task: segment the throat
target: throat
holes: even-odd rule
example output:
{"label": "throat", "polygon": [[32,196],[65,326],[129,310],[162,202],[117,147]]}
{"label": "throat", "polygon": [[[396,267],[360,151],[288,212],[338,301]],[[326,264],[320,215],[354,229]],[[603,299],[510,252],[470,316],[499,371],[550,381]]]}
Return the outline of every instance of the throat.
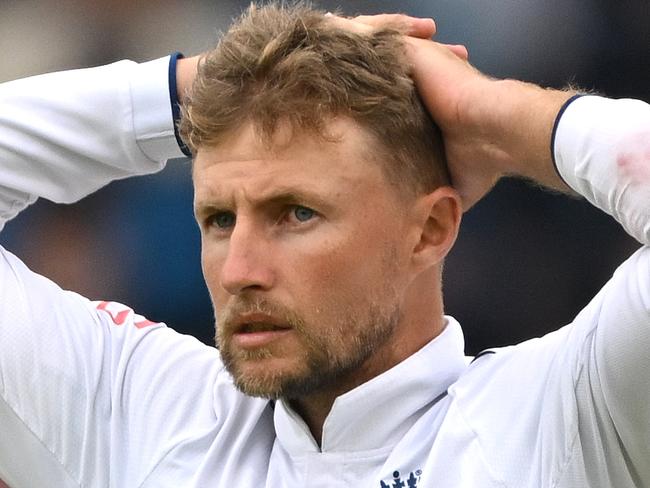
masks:
{"label": "throat", "polygon": [[331,410],[336,397],[331,394],[320,393],[316,393],[299,399],[292,399],[288,401],[292,408],[303,420],[309,429],[314,440],[320,449],[322,445],[323,425]]}

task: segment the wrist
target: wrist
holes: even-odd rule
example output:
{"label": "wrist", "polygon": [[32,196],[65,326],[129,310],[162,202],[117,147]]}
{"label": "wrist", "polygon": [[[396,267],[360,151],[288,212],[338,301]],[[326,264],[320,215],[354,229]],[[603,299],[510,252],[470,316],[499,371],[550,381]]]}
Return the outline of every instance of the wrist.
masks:
{"label": "wrist", "polygon": [[176,66],[176,74],[177,92],[178,100],[182,103],[185,101],[195,79],[197,71],[198,63],[200,56],[193,56],[193,57],[178,59]]}
{"label": "wrist", "polygon": [[494,81],[499,110],[495,118],[495,140],[501,140],[503,145],[502,150],[505,156],[501,161],[500,173],[518,176],[530,179],[544,186],[563,191],[568,189],[555,170],[551,149],[554,125],[560,111],[568,99],[575,95],[574,91],[547,89],[528,83],[512,80]]}

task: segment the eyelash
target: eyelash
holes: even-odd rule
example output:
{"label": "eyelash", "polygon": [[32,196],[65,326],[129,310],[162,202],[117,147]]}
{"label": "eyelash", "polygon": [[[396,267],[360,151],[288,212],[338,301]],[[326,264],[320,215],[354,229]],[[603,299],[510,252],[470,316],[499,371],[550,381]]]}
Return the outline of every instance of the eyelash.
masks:
{"label": "eyelash", "polygon": [[217,225],[217,219],[222,216],[231,216],[233,220],[232,227],[236,221],[236,216],[233,212],[227,211],[218,211],[206,218],[206,223],[208,227],[215,227],[219,229],[223,229],[227,228]]}
{"label": "eyelash", "polygon": [[[277,222],[280,222],[293,214],[293,216],[298,223],[297,225],[303,224],[309,222],[314,218],[319,216],[319,213],[313,209],[309,207],[301,205],[290,205],[285,208]],[[206,218],[206,223],[207,227],[213,227],[221,231],[225,231],[231,228],[236,222],[236,215],[230,211],[218,211]],[[223,226],[217,225],[217,219],[223,216],[227,216],[232,217],[232,223],[227,226]],[[298,210],[308,210],[311,214],[306,220],[300,220],[294,213]]]}

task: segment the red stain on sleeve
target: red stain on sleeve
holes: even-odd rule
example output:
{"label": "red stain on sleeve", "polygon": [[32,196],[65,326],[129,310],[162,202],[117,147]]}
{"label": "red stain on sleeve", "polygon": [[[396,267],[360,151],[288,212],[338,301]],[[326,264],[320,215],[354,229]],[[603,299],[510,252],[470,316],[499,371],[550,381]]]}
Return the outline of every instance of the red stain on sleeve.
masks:
{"label": "red stain on sleeve", "polygon": [[632,184],[646,184],[650,183],[650,132],[635,134],[624,141],[617,157],[617,165],[619,173]]}

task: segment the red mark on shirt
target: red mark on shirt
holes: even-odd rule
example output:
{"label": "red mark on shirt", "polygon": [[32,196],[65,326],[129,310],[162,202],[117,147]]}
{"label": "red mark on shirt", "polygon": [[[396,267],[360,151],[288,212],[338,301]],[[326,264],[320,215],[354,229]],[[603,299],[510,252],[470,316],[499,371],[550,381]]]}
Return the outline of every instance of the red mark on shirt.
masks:
{"label": "red mark on shirt", "polygon": [[120,326],[124,324],[128,319],[129,315],[133,314],[133,323],[135,327],[139,329],[156,324],[156,322],[150,321],[144,317],[135,313],[131,308],[116,302],[101,301],[96,306],[97,309],[106,313],[110,316],[115,325]]}
{"label": "red mark on shirt", "polygon": [[618,169],[620,174],[632,184],[638,184],[650,182],[650,132],[645,133],[638,133],[624,140],[622,144],[623,148],[619,153],[617,160]]}

